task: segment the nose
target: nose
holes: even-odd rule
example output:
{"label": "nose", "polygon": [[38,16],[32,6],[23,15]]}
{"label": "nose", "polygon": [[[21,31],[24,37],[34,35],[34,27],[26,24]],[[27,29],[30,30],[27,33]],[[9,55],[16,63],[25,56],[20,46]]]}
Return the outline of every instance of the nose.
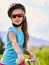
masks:
{"label": "nose", "polygon": [[15,17],[18,18],[18,16]]}
{"label": "nose", "polygon": [[18,20],[19,19],[17,15],[15,19]]}

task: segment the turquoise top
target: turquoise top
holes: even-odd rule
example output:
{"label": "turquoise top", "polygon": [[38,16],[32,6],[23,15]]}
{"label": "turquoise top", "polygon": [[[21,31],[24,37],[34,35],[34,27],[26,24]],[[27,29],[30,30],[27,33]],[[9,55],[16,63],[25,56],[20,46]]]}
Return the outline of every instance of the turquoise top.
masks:
{"label": "turquoise top", "polygon": [[17,65],[16,62],[16,60],[18,57],[17,53],[15,52],[13,48],[11,43],[10,42],[8,35],[9,32],[13,32],[15,34],[17,42],[22,53],[24,52],[24,48],[22,47],[24,42],[24,36],[23,32],[21,32],[13,26],[8,29],[7,38],[5,39],[7,39],[6,43],[6,47],[4,53],[3,54],[3,58],[2,56],[1,62],[6,65]]}

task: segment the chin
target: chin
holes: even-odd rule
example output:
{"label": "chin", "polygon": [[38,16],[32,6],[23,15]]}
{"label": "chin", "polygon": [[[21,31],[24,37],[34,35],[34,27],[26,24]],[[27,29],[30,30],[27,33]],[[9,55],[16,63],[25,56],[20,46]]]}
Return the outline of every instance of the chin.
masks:
{"label": "chin", "polygon": [[17,25],[22,23],[20,22],[16,23]]}
{"label": "chin", "polygon": [[22,22],[18,22],[15,24],[20,24]]}

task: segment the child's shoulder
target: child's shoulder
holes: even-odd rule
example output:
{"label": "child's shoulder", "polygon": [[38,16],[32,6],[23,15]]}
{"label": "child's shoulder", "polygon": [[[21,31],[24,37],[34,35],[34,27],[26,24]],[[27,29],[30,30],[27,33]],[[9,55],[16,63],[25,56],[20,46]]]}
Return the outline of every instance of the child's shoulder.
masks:
{"label": "child's shoulder", "polygon": [[12,32],[16,34],[18,33],[17,29],[14,29],[16,28],[12,26],[8,28],[8,32]]}
{"label": "child's shoulder", "polygon": [[8,30],[8,32],[13,31],[13,27],[9,27]]}

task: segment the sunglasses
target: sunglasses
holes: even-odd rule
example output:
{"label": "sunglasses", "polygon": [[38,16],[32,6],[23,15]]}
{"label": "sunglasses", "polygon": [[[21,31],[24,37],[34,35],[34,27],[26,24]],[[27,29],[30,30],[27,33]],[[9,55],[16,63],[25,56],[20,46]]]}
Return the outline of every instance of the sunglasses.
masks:
{"label": "sunglasses", "polygon": [[10,17],[14,18],[18,17],[19,18],[23,17],[23,14],[14,14]]}

